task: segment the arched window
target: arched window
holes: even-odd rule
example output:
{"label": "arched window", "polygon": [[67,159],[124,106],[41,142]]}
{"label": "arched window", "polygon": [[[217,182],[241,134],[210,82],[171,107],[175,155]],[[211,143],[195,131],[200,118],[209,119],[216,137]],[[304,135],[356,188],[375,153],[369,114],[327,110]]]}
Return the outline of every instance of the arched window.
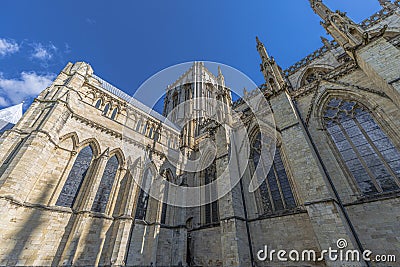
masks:
{"label": "arched window", "polygon": [[70,172],[68,176],[61,192],[55,205],[61,206],[68,207],[72,208],[77,195],[82,184],[93,159],[93,151],[90,145],[82,149],[79,153]]}
{"label": "arched window", "polygon": [[135,219],[144,220],[145,220],[147,211],[149,197],[149,193],[152,180],[153,176],[152,171],[148,168],[147,168],[144,173],[142,183],[140,190],[139,198],[138,198],[136,210]]}
{"label": "arched window", "polygon": [[153,127],[150,127],[148,136],[149,138],[153,138],[153,134],[154,130]]}
{"label": "arched window", "polygon": [[96,108],[99,109],[100,109],[102,102],[102,100],[100,99],[98,99],[95,105]]}
{"label": "arched window", "polygon": [[140,119],[137,123],[136,127],[136,131],[139,132],[140,132],[140,129],[142,125],[142,121]]}
{"label": "arched window", "polygon": [[331,139],[335,145],[341,157],[357,184],[362,194],[371,194],[399,190],[400,164],[400,154],[398,150],[376,122],[368,110],[363,106],[355,101],[334,98],[329,101],[324,111],[324,121],[325,127]]}
{"label": "arched window", "polygon": [[115,108],[112,113],[111,118],[113,121],[115,119],[118,113],[118,108]]}
{"label": "arched window", "polygon": [[164,200],[162,204],[161,221],[162,224],[165,224],[167,215],[168,203],[167,205],[169,190],[169,182],[170,184],[173,180],[173,177],[171,172],[172,171],[168,170],[166,172],[166,178],[165,176],[166,181],[164,189]]}
{"label": "arched window", "polygon": [[[204,213],[203,219],[205,224],[215,223],[219,221],[219,219],[218,200],[216,200],[212,202],[205,205],[204,205],[203,209]],[[216,180],[216,166],[215,161],[203,171],[204,178],[204,182],[203,185],[207,185],[210,184]],[[205,202],[209,202],[216,196],[217,192],[217,188],[215,184],[214,184],[210,187],[205,188]]]}
{"label": "arched window", "polygon": [[154,134],[154,138],[153,138],[157,143],[160,139],[160,135],[159,130],[156,130]]}
{"label": "arched window", "polygon": [[110,107],[110,105],[111,104],[107,103],[103,111],[103,115],[107,115],[109,111]]}
{"label": "arched window", "polygon": [[95,197],[93,205],[91,210],[95,212],[99,212],[104,213],[106,210],[107,204],[109,200],[110,195],[117,173],[119,167],[119,163],[118,159],[115,155],[109,159],[106,165],[100,184]]}
{"label": "arched window", "polygon": [[145,135],[146,135],[147,130],[148,126],[148,125],[147,121],[144,125],[143,129],[142,130],[142,134]]}
{"label": "arched window", "polygon": [[187,85],[185,88],[185,101],[189,100],[190,98],[190,89],[191,91],[190,85]]}
{"label": "arched window", "polygon": [[177,92],[176,91],[173,95],[172,99],[173,107],[173,108],[177,107],[178,103],[179,99],[178,101],[179,96]]}
{"label": "arched window", "polygon": [[303,86],[311,83],[317,80],[323,76],[329,71],[328,69],[320,68],[310,68],[312,69],[308,69],[304,75],[301,81],[301,86]]}
{"label": "arched window", "polygon": [[[272,165],[268,172],[266,179],[261,184],[259,188],[259,193],[261,200],[261,213],[266,214],[284,210],[289,210],[296,207],[296,203],[284,164],[282,160],[281,152],[279,146],[275,150],[274,160]],[[260,161],[262,145],[261,137],[261,133],[258,133],[252,143],[251,154],[255,170],[260,171],[257,175],[263,175],[268,171],[263,170],[264,166],[257,167]]]}

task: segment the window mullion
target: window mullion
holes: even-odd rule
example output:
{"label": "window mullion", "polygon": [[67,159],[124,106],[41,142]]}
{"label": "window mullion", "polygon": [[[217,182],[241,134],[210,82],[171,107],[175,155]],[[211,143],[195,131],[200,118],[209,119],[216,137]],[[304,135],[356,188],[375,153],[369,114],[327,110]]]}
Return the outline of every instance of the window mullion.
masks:
{"label": "window mullion", "polygon": [[354,120],[356,124],[360,129],[363,134],[375,152],[379,157],[390,174],[394,179],[397,185],[400,187],[400,183],[398,179],[397,180],[397,175],[395,174],[391,168],[387,163],[382,154],[370,138],[365,130],[361,125],[355,117]]}
{"label": "window mullion", "polygon": [[382,188],[380,187],[375,178],[373,174],[359,152],[357,148],[354,144],[351,139],[348,135],[345,129],[341,123],[339,122],[338,121],[338,125],[349,143],[356,154],[359,160],[366,171],[367,172],[376,188],[379,192],[383,192]]}

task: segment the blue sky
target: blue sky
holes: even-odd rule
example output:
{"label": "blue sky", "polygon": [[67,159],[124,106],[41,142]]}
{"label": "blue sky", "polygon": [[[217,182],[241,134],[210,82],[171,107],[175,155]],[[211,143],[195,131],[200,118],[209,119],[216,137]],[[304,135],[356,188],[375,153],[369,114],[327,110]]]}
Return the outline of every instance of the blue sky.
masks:
{"label": "blue sky", "polygon": [[[189,1],[185,0],[107,1],[99,0],[93,1],[2,0],[0,15],[0,108],[24,101],[28,104],[49,83],[68,61],[85,61],[91,64],[96,74],[130,94],[152,75],[169,66],[187,61],[200,60],[219,62],[229,65],[245,73],[258,85],[264,81],[259,69],[259,59],[255,46],[256,34],[265,44],[269,52],[284,69],[321,46],[320,36],[327,36],[324,30],[319,24],[320,19],[312,11],[307,0],[257,0],[247,1],[217,0]],[[334,10],[346,11],[357,23],[380,9],[378,0],[325,0],[326,4]]]}

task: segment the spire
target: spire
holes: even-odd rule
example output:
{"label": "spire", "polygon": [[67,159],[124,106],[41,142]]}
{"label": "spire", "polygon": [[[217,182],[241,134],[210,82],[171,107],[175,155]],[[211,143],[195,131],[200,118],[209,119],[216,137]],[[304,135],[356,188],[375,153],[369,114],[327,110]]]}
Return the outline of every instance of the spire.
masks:
{"label": "spire", "polygon": [[225,81],[224,77],[222,73],[221,67],[219,65],[218,68],[218,78],[217,76],[219,83],[223,86],[225,86]]}
{"label": "spire", "polygon": [[312,8],[316,14],[322,18],[324,20],[326,20],[330,14],[334,12],[328,8],[322,1],[323,0],[309,0],[310,3]]}
{"label": "spire", "polygon": [[261,72],[263,73],[266,84],[265,84],[269,91],[274,92],[280,91],[281,89],[285,87],[286,83],[282,75],[281,69],[280,68],[275,61],[274,58],[269,56],[264,45],[259,39],[260,38],[256,37],[257,47],[262,63],[260,64],[261,68]]}
{"label": "spire", "polygon": [[261,58],[264,59],[269,59],[269,56],[264,45],[259,39],[256,35],[257,49],[259,53]]}
{"label": "spire", "polygon": [[329,50],[332,46],[328,39],[322,36],[320,37],[322,42],[324,45],[325,46],[326,46]]}
{"label": "spire", "polygon": [[361,44],[364,40],[365,32],[359,25],[354,22],[348,17],[346,13],[339,11],[334,12],[330,9],[320,0],[309,0],[312,8],[316,14],[322,18],[321,24],[332,37],[346,50],[348,50]]}

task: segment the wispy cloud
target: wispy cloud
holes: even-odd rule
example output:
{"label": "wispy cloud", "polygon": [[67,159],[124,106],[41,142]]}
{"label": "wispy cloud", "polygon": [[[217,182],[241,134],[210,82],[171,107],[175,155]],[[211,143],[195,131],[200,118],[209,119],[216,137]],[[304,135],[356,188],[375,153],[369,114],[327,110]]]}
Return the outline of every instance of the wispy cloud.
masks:
{"label": "wispy cloud", "polygon": [[15,53],[19,51],[20,47],[15,41],[10,39],[0,38],[0,56],[4,56],[6,55]]}
{"label": "wispy cloud", "polygon": [[91,18],[86,18],[86,22],[91,25],[92,25],[96,24],[96,20],[95,20]]}
{"label": "wispy cloud", "polygon": [[8,79],[4,77],[2,73],[0,73],[0,106],[8,106],[8,105],[21,103],[22,101],[31,99],[31,98],[35,97],[48,86],[49,86],[56,75],[51,73],[43,75],[37,73],[32,71],[33,72],[22,72],[19,78],[15,79]]}
{"label": "wispy cloud", "polygon": [[3,97],[0,96],[0,107],[5,107],[9,105],[8,101]]}
{"label": "wispy cloud", "polygon": [[65,43],[65,48],[64,53],[66,53],[67,54],[72,52],[71,46],[67,43]]}
{"label": "wispy cloud", "polygon": [[50,43],[49,45],[44,45],[41,43],[34,43],[32,44],[33,48],[32,58],[38,59],[43,61],[47,61],[52,59],[53,57],[53,53],[57,51],[57,47]]}

